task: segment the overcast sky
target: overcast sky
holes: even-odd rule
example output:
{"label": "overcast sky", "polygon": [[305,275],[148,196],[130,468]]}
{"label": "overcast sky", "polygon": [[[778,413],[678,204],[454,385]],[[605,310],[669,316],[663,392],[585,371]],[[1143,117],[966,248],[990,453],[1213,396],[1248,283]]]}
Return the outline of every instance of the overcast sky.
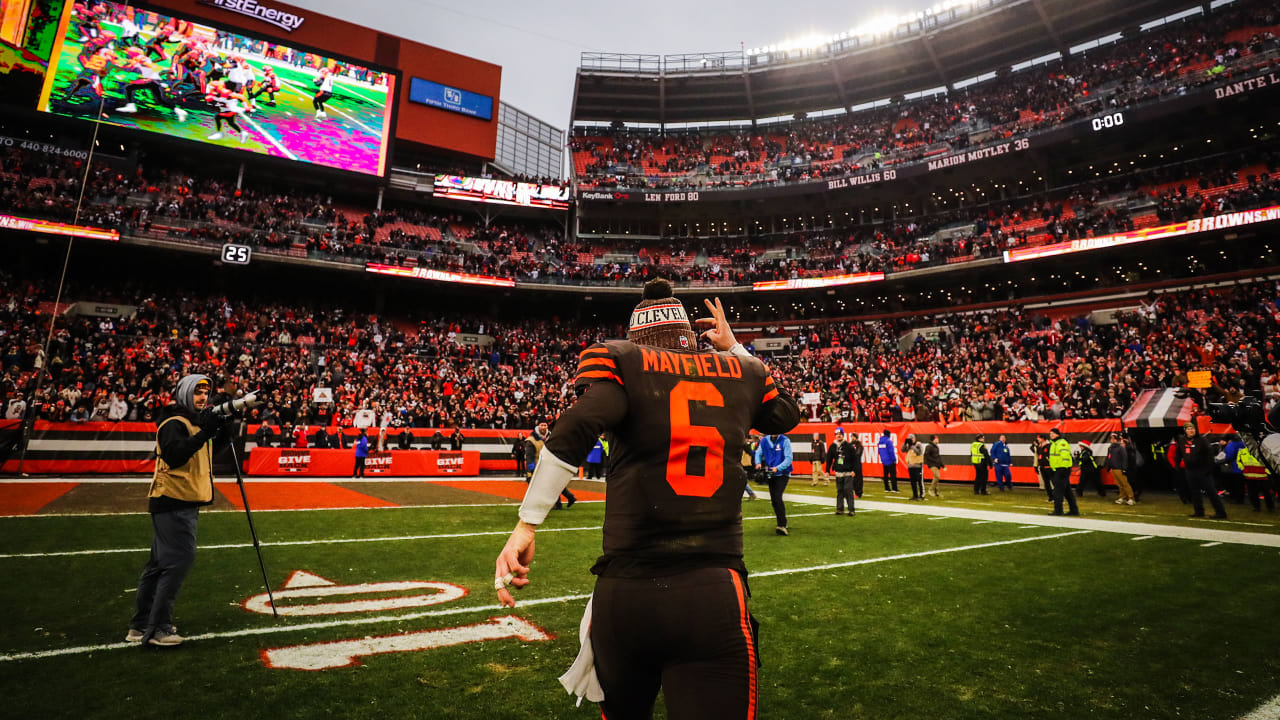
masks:
{"label": "overcast sky", "polygon": [[[485,0],[469,2],[422,0],[289,0],[292,5],[500,65],[503,69],[501,99],[559,128],[567,129],[576,69],[583,51],[662,54],[726,51],[771,44],[811,34],[832,35],[884,14],[900,15],[925,9],[937,0],[907,0],[893,3],[876,0],[689,0],[682,2],[617,2],[573,0]],[[430,68],[421,68],[421,76],[430,77]]]}

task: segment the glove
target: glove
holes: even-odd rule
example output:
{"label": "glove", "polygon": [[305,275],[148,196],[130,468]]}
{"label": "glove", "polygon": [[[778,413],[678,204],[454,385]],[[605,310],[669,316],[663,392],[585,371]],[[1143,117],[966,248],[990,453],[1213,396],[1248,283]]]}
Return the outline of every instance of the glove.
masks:
{"label": "glove", "polygon": [[216,434],[223,424],[224,419],[213,412],[211,408],[206,408],[198,414],[195,424],[205,433],[211,436]]}

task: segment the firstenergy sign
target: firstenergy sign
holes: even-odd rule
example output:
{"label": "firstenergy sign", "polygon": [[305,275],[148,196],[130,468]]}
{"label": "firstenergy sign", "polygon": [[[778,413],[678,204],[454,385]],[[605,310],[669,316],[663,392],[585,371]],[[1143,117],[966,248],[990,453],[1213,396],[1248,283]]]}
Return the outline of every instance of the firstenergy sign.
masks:
{"label": "firstenergy sign", "polygon": [[1110,235],[1080,239],[1033,248],[1017,249],[1003,252],[1005,263],[1039,259],[1080,252],[1114,247],[1166,238],[1244,226],[1276,220],[1280,220],[1280,206],[1272,206],[1267,208],[1236,212]]}

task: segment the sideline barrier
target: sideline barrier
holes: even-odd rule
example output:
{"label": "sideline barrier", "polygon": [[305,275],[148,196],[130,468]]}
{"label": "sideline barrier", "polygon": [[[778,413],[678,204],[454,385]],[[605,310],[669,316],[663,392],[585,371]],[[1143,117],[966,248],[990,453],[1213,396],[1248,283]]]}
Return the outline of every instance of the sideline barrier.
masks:
{"label": "sideline barrier", "polygon": [[[351,477],[355,466],[354,452],[350,449],[280,448],[259,448],[250,450],[247,465],[247,474],[255,476],[286,476]],[[366,461],[365,476],[393,477],[457,476],[474,476],[480,473],[480,453],[475,451],[392,450],[370,452]]]}
{"label": "sideline barrier", "polygon": [[[864,477],[879,478],[882,474],[876,444],[883,430],[887,429],[897,451],[909,432],[924,442],[937,433],[944,463],[943,481],[971,481],[973,471],[969,461],[969,447],[978,431],[985,434],[988,447],[1002,434],[1006,435],[1013,455],[1012,481],[1021,484],[1037,484],[1030,445],[1035,435],[1059,426],[1076,451],[1079,440],[1089,440],[1099,462],[1105,457],[1110,433],[1122,429],[1120,419],[1049,422],[981,422],[944,424],[929,422],[864,423],[803,423],[789,434],[793,444],[794,462],[793,477],[811,473],[812,436],[819,433],[828,444],[838,424],[847,433],[856,433],[863,445]],[[32,474],[151,474],[154,468],[155,425],[151,423],[54,423],[36,422],[23,471]],[[412,429],[414,452],[397,450],[399,430],[389,430],[386,441],[395,470],[374,474],[372,462],[367,463],[368,474],[399,475],[473,475],[516,472],[510,446],[518,434],[528,436],[528,431],[479,429],[464,431],[463,453],[467,469],[457,472],[441,472],[427,460],[434,456],[428,445],[436,429]],[[351,445],[358,432],[352,428],[330,428],[331,433],[343,435],[344,449],[300,448],[321,460],[307,461],[308,467],[333,467],[333,472],[307,469],[307,475],[349,476],[355,463]],[[278,458],[297,448],[258,448],[253,440],[257,425],[251,425],[245,439],[248,474],[291,475],[298,471],[281,471]],[[6,438],[17,432],[19,422],[0,420],[0,453],[4,452]],[[1208,434],[1230,433],[1228,425],[1209,425],[1201,420],[1202,431]],[[17,451],[0,466],[0,472],[13,473],[17,470]],[[899,456],[898,475],[900,482],[906,478],[906,467]],[[420,461],[410,457],[421,456],[419,470],[402,469]],[[1103,472],[1104,481],[1110,483],[1109,473]],[[446,438],[451,431],[440,429]],[[440,457],[452,454],[442,450]]]}

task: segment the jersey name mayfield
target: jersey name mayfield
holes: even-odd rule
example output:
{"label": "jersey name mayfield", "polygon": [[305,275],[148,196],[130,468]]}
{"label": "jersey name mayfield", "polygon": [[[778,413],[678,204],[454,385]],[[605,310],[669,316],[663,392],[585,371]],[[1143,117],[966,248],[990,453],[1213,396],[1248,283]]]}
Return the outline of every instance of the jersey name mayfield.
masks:
{"label": "jersey name mayfield", "polygon": [[[799,408],[791,397],[779,391],[762,362],[725,353],[686,352],[639,345],[626,341],[612,341],[590,347],[581,354],[575,386],[581,397],[563,419],[604,429],[611,435],[603,555],[595,570],[603,574],[679,572],[698,566],[742,567],[741,498],[747,477],[739,461],[750,429],[774,434],[790,430],[799,419]],[[547,445],[552,452],[571,463],[585,458],[591,436],[558,425]]]}

